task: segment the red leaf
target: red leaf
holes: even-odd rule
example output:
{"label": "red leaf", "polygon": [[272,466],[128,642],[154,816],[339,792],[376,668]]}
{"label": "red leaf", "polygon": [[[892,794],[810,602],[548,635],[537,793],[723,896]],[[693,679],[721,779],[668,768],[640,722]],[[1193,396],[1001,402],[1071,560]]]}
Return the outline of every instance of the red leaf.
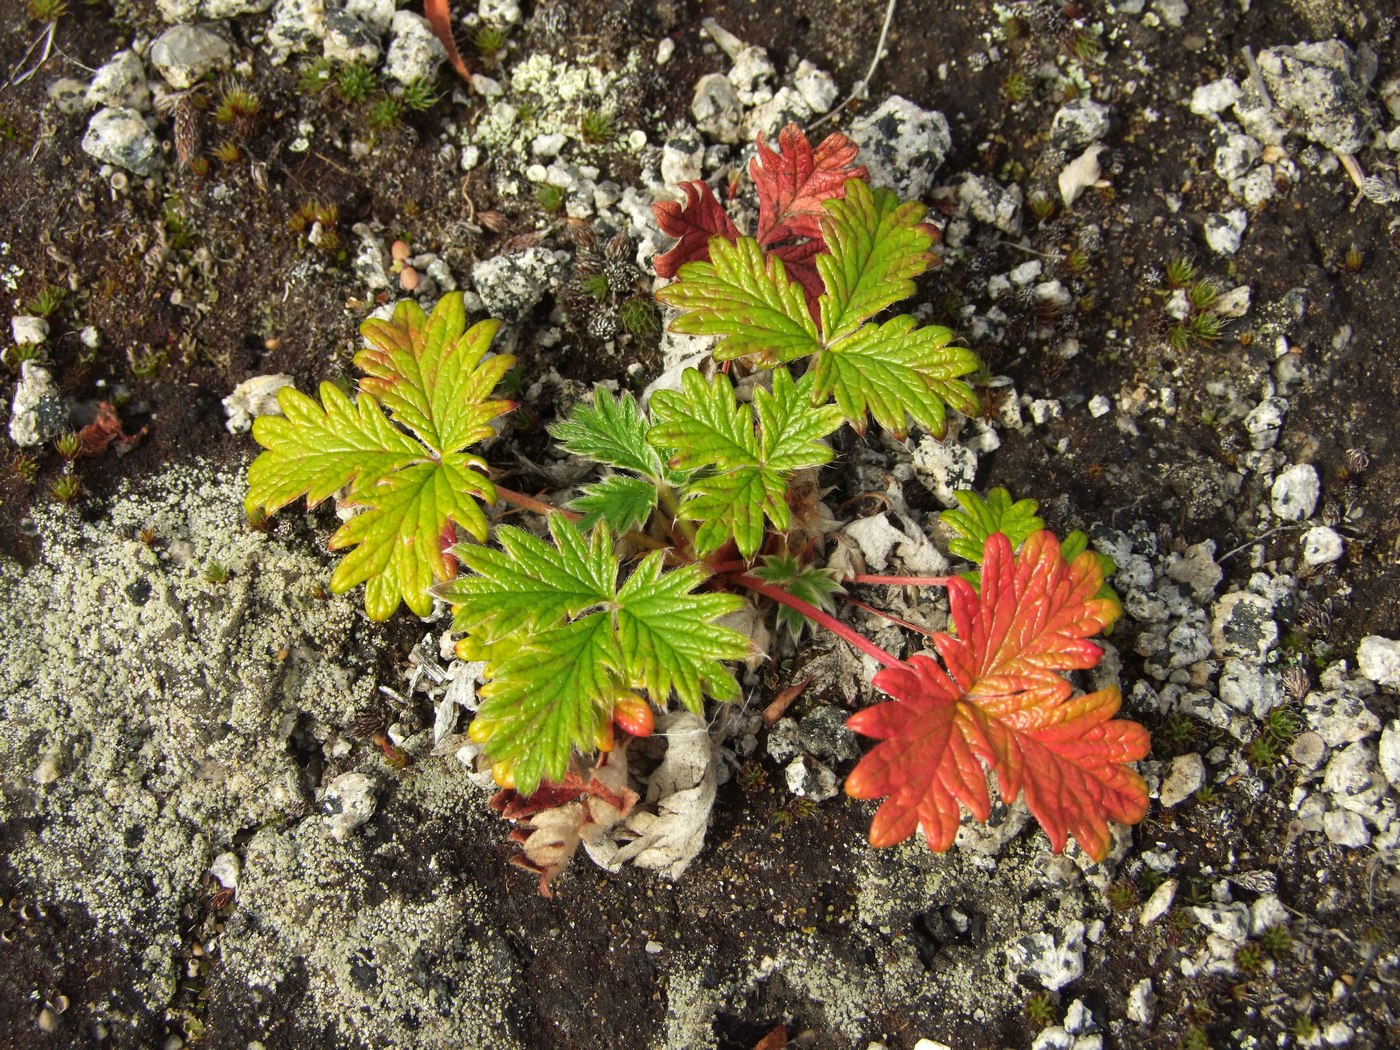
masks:
{"label": "red leaf", "polygon": [[78,455],[85,458],[95,458],[101,455],[114,443],[119,454],[124,455],[136,447],[149,428],[144,427],[133,435],[124,434],[121,421],[110,402],[100,401],[95,419],[78,432],[81,448]]}
{"label": "red leaf", "polygon": [[436,37],[446,50],[450,64],[463,80],[471,84],[471,75],[455,43],[449,10],[449,0],[424,0],[424,13]]}
{"label": "red leaf", "polygon": [[1096,860],[1106,855],[1110,842],[1108,822],[1136,823],[1147,813],[1147,787],[1127,764],[1145,757],[1150,745],[1147,730],[1132,721],[1113,719],[1122,699],[1115,687],[1071,699],[1072,686],[1059,672],[1096,666],[1102,650],[1087,639],[1113,622],[1119,612],[1111,601],[1094,597],[1103,580],[1096,557],[1088,551],[1066,564],[1053,534],[1042,530],[1029,538],[1014,558],[1007,537],[996,533],[985,542],[980,594],[961,577],[948,582],[955,636],[939,632],[933,640],[943,665],[924,655],[876,674],[872,684],[896,699],[855,713],[847,722],[851,729],[883,741],[864,757],[846,781],[847,794],[860,798],[888,796],[873,820],[869,841],[878,846],[898,844],[922,827],[931,849],[943,852],[954,842],[963,806],[981,821],[991,814],[983,763],[996,773],[1002,801],[1009,803],[1024,791],[1027,804],[1059,853],[1070,835]]}
{"label": "red leaf", "polygon": [[765,246],[794,237],[821,239],[819,220],[825,213],[822,203],[826,200],[843,198],[845,180],[852,178],[868,179],[867,168],[852,163],[858,152],[858,146],[841,133],[832,133],[814,150],[798,126],[790,123],[778,133],[778,152],[769,147],[760,135],[757,141],[757,153],[748,166],[759,197],[759,218],[756,239]]}
{"label": "red leaf", "polygon": [[658,277],[673,278],[683,264],[693,261],[709,261],[709,240],[716,235],[736,242],[740,233],[706,183],[697,180],[680,184],[688,200],[684,205],[677,202],[661,201],[653,203],[653,212],[662,231],[681,240],[667,252],[654,258],[653,265]]}

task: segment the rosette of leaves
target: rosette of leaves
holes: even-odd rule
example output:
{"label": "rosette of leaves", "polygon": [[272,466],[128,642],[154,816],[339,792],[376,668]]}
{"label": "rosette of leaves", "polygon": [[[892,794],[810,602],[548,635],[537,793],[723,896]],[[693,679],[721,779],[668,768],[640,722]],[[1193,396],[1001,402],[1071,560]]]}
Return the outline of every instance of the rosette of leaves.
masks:
{"label": "rosette of leaves", "polygon": [[482,702],[469,731],[491,762],[498,782],[530,796],[544,780],[561,784],[569,772],[571,755],[611,747],[611,726],[620,708],[627,717],[642,692],[650,704],[665,707],[673,694],[688,710],[700,713],[705,695],[721,700],[736,699],[740,688],[724,662],[748,655],[749,639],[715,621],[743,606],[741,597],[697,592],[707,573],[694,563],[666,571],[664,551],[652,551],[620,582],[620,564],[610,531],[600,522],[587,534],[561,513],[549,516],[550,542],[508,525],[496,530],[500,547],[462,546],[457,555],[472,573],[438,589],[439,594],[454,605],[454,630],[464,634],[457,655],[486,662]]}
{"label": "rosette of leaves", "polygon": [[320,403],[288,386],[277,393],[282,414],[255,419],[252,436],[265,449],[249,467],[246,510],[269,514],[305,495],[309,509],[343,489],[340,503],[358,511],[329,538],[331,550],[351,549],[334,571],[329,588],[338,594],[365,583],[365,609],[372,620],[386,620],[402,603],[421,616],[432,611],[431,586],[454,577],[457,562],[451,553],[462,531],[484,542],[488,524],[479,501],[494,502],[497,493],[485,474],[486,462],[466,449],[494,433],[491,421],[513,407],[510,401],[490,399],[498,382],[514,363],[512,355],[486,356],[499,322],[490,319],[468,327],[461,293],[445,294],[429,316],[413,301],[400,302],[390,320],[370,319],[360,326],[368,346],[355,355],[354,363],[365,374],[353,399],[331,382],[320,384]]}
{"label": "rosette of leaves", "polygon": [[860,432],[870,416],[898,437],[905,435],[910,418],[940,438],[947,430],[946,408],[974,415],[981,409],[972,388],[960,378],[977,370],[981,363],[972,351],[951,344],[953,332],[941,326],[919,326],[913,317],[902,314],[876,323],[875,316],[914,292],[913,278],[927,270],[932,237],[921,206],[854,178],[846,180],[843,197],[824,200],[818,228],[827,251],[811,257],[823,287],[811,311],[802,285],[794,282],[780,252],[766,252],[756,238],[711,239],[708,262],[690,262],[681,267],[676,281],[659,292],[657,298],[683,311],[671,325],[676,332],[719,337],[714,354],[720,361],[744,358],[761,368],[807,359],[814,405],[834,400],[846,419]]}

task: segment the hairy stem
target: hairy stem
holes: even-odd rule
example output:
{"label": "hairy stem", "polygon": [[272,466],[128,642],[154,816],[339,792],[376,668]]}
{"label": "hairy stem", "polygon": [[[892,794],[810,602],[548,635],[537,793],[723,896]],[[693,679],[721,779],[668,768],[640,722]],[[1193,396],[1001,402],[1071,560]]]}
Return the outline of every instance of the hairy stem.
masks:
{"label": "hairy stem", "polygon": [[790,608],[824,627],[886,667],[904,667],[904,662],[879,647],[831,615],[775,586],[751,575],[743,574],[730,577],[735,583]]}
{"label": "hairy stem", "polygon": [[579,513],[558,508],[538,499],[496,484],[496,491],[499,497],[507,502],[545,517],[556,513],[561,514],[574,523],[578,521],[583,517]]}
{"label": "hairy stem", "polygon": [[952,577],[944,576],[932,576],[928,577],[858,574],[841,579],[840,583],[859,584],[908,585],[917,586],[946,586]]}

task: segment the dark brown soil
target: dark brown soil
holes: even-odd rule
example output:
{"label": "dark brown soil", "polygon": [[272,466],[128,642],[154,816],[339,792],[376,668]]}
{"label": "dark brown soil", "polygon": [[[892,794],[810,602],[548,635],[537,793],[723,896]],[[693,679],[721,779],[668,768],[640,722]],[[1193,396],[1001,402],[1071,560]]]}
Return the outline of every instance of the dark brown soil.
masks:
{"label": "dark brown soil", "polygon": [[[1095,74],[1112,87],[1137,79],[1161,115],[1155,123],[1113,128],[1105,188],[1027,228],[1033,251],[1060,254],[1088,224],[1105,231],[1085,274],[1061,273],[1079,308],[1048,321],[1022,307],[1004,344],[973,347],[1023,394],[1076,404],[1138,385],[1175,388],[1181,409],[1171,426],[1129,434],[1078,411],[1048,427],[1006,434],[978,478],[1039,499],[1053,529],[1146,522],[1167,546],[1213,538],[1222,554],[1257,536],[1256,490],[1221,508],[1194,498],[1203,481],[1233,466],[1238,450],[1206,384],[1225,376],[1253,401],[1273,359],[1271,340],[1251,338],[1253,313],[1214,344],[1172,352],[1161,338],[1162,302],[1154,278],[1172,257],[1194,256],[1208,276],[1251,284],[1256,306],[1303,287],[1308,313],[1289,333],[1311,374],[1294,395],[1280,451],[1319,466],[1324,501],[1364,511],[1349,530],[1348,558],[1305,582],[1308,597],[1333,600],[1331,628],[1301,639],[1314,652],[1349,657],[1363,634],[1399,634],[1400,359],[1385,346],[1400,329],[1400,248],[1382,206],[1355,201],[1345,176],[1308,172],[1252,217],[1242,252],[1227,263],[1204,247],[1200,218],[1233,204],[1211,168],[1207,126],[1183,106],[1194,88],[1238,68],[1238,52],[1312,38],[1316,32],[1289,3],[1196,1],[1184,29],[1151,29],[1124,17]],[[63,392],[80,406],[113,397],[129,430],[150,428],[134,452],[78,465],[89,496],[75,512],[95,515],[116,484],[178,461],[247,462],[253,442],[227,434],[220,399],[251,374],[289,371],[302,389],[348,372],[358,324],[368,310],[342,256],[314,249],[288,223],[310,201],[335,203],[345,244],[351,224],[371,218],[462,272],[518,234],[545,226],[532,199],[495,200],[489,172],[443,179],[435,151],[443,122],[470,120],[472,107],[445,99],[353,159],[343,142],[367,134],[364,109],[297,91],[295,62],[277,70],[250,48],[264,112],[238,163],[162,179],[115,196],[79,145],[85,121],[54,112],[43,82],[99,65],[131,36],[106,7],[72,3],[41,74],[0,91],[0,236],[25,272],[13,297],[22,302],[51,283],[73,288],[54,317],[50,359]],[[646,1047],[661,1031],[667,1003],[647,941],[708,959],[714,982],[797,927],[834,956],[853,951],[847,928],[870,807],[841,797],[788,824],[778,817],[789,797],[771,763],[766,787],[722,787],[705,851],[678,886],[638,871],[610,877],[579,861],[544,902],[504,838],[485,846],[449,824],[429,841],[410,832],[423,816],[381,801],[386,820],[463,877],[500,887],[495,913],[478,920],[504,932],[524,976],[514,1008],[519,1037],[531,1047]],[[1378,886],[1375,857],[1288,835],[1289,778],[1265,775],[1266,805],[1227,787],[1214,802],[1152,813],[1138,836],[1177,848],[1183,897],[1204,892],[1225,863],[1276,870],[1280,898],[1303,916],[1295,937],[1307,947],[1266,974],[1174,982],[1158,1004],[1159,1024],[1121,1047],[1174,1048],[1192,1025],[1206,1031],[1210,1046],[1272,1045],[1296,1014],[1286,1004],[1311,993],[1325,1021],[1333,991],[1317,974],[1357,975],[1369,934],[1395,946],[1400,914]],[[1084,26],[1104,18],[1103,4],[1023,3],[1029,34],[982,68],[967,59],[998,32],[992,4],[945,0],[900,11],[873,88],[877,99],[894,92],[949,115],[955,148],[943,173],[980,172],[1054,194],[1055,170],[1037,166],[1059,97],[1039,94],[1012,105],[1001,92],[1007,73],[1064,53]],[[673,63],[641,81],[633,118],[649,130],[686,117],[695,76],[723,66],[699,46],[702,16],[784,60],[808,56],[846,85],[865,73],[885,5],[872,0],[765,5],[589,0],[571,7],[562,47],[615,59],[638,40],[676,39]],[[20,938],[0,948],[0,1047],[63,1046],[35,1028],[36,990],[62,987],[78,1012],[98,993],[120,996],[130,965],[94,947],[88,918],[51,908],[31,921],[3,920]],[[298,1028],[299,977],[291,974],[273,1007],[214,971],[207,985],[205,1046],[313,1048],[347,1046],[343,1033]],[[1104,904],[1106,951],[1071,991],[1120,1018],[1132,983],[1163,970],[1201,934],[1159,925],[1148,930]],[[870,1034],[901,1050],[928,1036],[961,1048],[1028,1047],[1034,1031],[1019,1010],[975,1022],[928,998],[907,1015],[880,1017]],[[748,1049],[776,1025],[812,1032],[815,1046],[844,1046],[818,1006],[777,976],[716,1021],[720,1046]],[[965,262],[925,278],[922,295],[947,322],[965,302],[986,306],[985,279],[1031,257],[997,238],[978,236]],[[12,445],[0,467],[0,552],[28,563],[38,550],[26,515],[64,468],[52,450],[40,450],[32,484],[17,473]],[[1340,3],[1341,34],[1381,56],[1377,83],[1400,73],[1388,4]],[[617,361],[589,354],[586,339],[567,339],[569,350],[525,350],[525,385],[552,367],[580,382],[616,377]],[[922,944],[934,968],[941,953],[979,953],[977,937],[946,943],[929,934],[928,911],[982,897],[972,884],[961,901],[910,902],[908,925],[888,937]],[[1400,1042],[1392,1005],[1362,987],[1345,1007],[1372,1020],[1352,1045],[1376,1048]],[[16,2],[0,10],[0,76],[22,68],[36,28]],[[409,870],[385,860],[383,878],[409,896],[437,892],[425,854]],[[3,902],[42,905],[42,892],[1,867]],[[480,232],[466,222],[464,197],[509,219],[505,232]],[[535,448],[556,406],[539,404],[516,437]],[[164,1018],[135,1018],[133,1046],[161,1046]],[[323,130],[304,155],[288,151],[302,116]],[[89,323],[102,331],[102,349],[85,360],[76,332]],[[1266,561],[1296,547],[1296,532],[1263,540]],[[522,326],[523,349],[556,303],[550,298]],[[1227,582],[1248,579],[1247,551],[1226,562]],[[1049,348],[1072,334],[1083,351],[1066,362]],[[10,404],[15,373],[0,368],[0,403]],[[1346,451],[1366,448],[1371,466],[1355,471]],[[0,828],[0,861],[22,832]],[[654,345],[640,344],[630,357],[654,367]],[[1395,718],[1394,698],[1376,697],[1376,714]],[[1182,196],[1176,215],[1159,206],[1163,192]],[[1355,273],[1343,261],[1353,246],[1362,260]],[[1354,335],[1338,348],[1332,337],[1347,324]]]}

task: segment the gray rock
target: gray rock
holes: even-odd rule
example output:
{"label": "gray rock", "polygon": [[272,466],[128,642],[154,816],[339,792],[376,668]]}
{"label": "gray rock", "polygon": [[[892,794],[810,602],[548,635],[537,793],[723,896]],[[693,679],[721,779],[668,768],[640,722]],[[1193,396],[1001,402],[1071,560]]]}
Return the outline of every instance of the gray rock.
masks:
{"label": "gray rock", "polygon": [[1214,560],[1216,545],[1212,539],[1188,547],[1184,552],[1169,554],[1165,571],[1171,579],[1186,585],[1197,600],[1204,601],[1212,597],[1223,576],[1223,570]]}
{"label": "gray rock", "polygon": [[1110,129],[1110,107],[1083,96],[1067,103],[1058,110],[1053,118],[1051,130],[1051,142],[1055,147],[1068,151],[1078,151],[1104,137]]}
{"label": "gray rock", "polygon": [[262,416],[282,413],[277,397],[278,391],[287,386],[294,386],[293,376],[281,373],[254,376],[238,384],[230,395],[221,400],[227,416],[225,427],[230,434],[244,433],[250,430],[254,420]]}
{"label": "gray rock", "polygon": [[122,107],[143,111],[149,108],[151,101],[151,94],[147,84],[145,68],[139,56],[132,50],[122,50],[97,70],[87,90],[87,102],[93,106]]}
{"label": "gray rock", "polygon": [[323,43],[324,57],[332,61],[348,64],[359,64],[372,67],[379,63],[382,52],[378,33],[354,16],[344,11],[333,11],[326,15]]}
{"label": "gray rock", "polygon": [[1190,109],[1193,114],[1204,117],[1213,117],[1234,105],[1240,98],[1242,93],[1238,84],[1231,78],[1222,78],[1194,89],[1190,103]]}
{"label": "gray rock", "polygon": [[1315,468],[1309,464],[1294,464],[1279,474],[1272,485],[1270,500],[1273,514],[1286,521],[1302,521],[1312,516],[1320,494],[1320,482]]}
{"label": "gray rock", "polygon": [[349,772],[335,777],[326,788],[323,802],[331,835],[338,842],[344,842],[352,831],[366,823],[374,813],[377,802],[377,784],[373,777],[365,773]]}
{"label": "gray rock", "polygon": [[390,27],[391,37],[383,69],[385,76],[405,86],[417,80],[431,81],[447,57],[445,49],[434,35],[426,18],[409,11],[401,10],[394,13]]}
{"label": "gray rock", "polygon": [[1357,57],[1344,42],[1335,40],[1264,49],[1258,56],[1258,66],[1274,102],[1300,125],[1305,135],[1325,148],[1345,153],[1354,153],[1364,148],[1377,124],[1376,112],[1366,97],[1365,85],[1359,80]]}
{"label": "gray rock", "polygon": [[1324,691],[1316,690],[1307,695],[1302,702],[1303,718],[1328,747],[1337,748],[1380,732],[1381,724],[1379,719],[1353,690]]}
{"label": "gray rock", "polygon": [[659,170],[661,180],[667,189],[674,191],[681,183],[701,179],[704,151],[703,139],[694,129],[683,128],[667,139],[663,145]]}
{"label": "gray rock", "polygon": [[1261,154],[1261,146],[1254,138],[1237,131],[1226,133],[1215,151],[1213,168],[1219,176],[1228,182],[1242,178],[1259,161]]}
{"label": "gray rock", "polygon": [[1323,789],[1329,792],[1335,805],[1368,817],[1375,812],[1377,804],[1387,789],[1387,782],[1379,771],[1377,750],[1368,741],[1357,741],[1338,751],[1327,765],[1323,780]]}
{"label": "gray rock", "polygon": [[757,46],[745,46],[735,58],[727,77],[737,96],[736,101],[750,107],[762,104],[770,100],[773,94],[770,84],[777,72],[765,49]]}
{"label": "gray rock", "polygon": [[1381,735],[1378,751],[1378,763],[1383,774],[1395,790],[1400,791],[1400,720],[1391,720],[1386,726]]}
{"label": "gray rock", "polygon": [[1377,684],[1393,688],[1400,688],[1400,642],[1375,635],[1370,635],[1363,638],[1357,650],[1357,663],[1360,673]]}
{"label": "gray rock", "polygon": [[1161,805],[1165,808],[1172,808],[1196,793],[1206,783],[1206,768],[1202,757],[1196,753],[1174,757],[1168,773],[1161,786],[1159,798]]}
{"label": "gray rock", "polygon": [[275,64],[281,64],[293,53],[308,51],[319,47],[326,32],[326,19],[325,0],[276,0],[273,9],[272,22],[267,31],[267,47]]}
{"label": "gray rock", "polygon": [[1148,978],[1144,978],[1135,984],[1129,993],[1125,1010],[1126,1019],[1140,1025],[1150,1025],[1155,1017],[1156,998],[1152,980]]}
{"label": "gray rock", "polygon": [[232,62],[232,48],[227,40],[208,26],[179,24],[168,29],[152,44],[149,56],[151,64],[172,88],[178,91],[193,87],[205,74],[229,68]]}
{"label": "gray rock", "polygon": [[1189,7],[1185,0],[1153,0],[1152,7],[1168,27],[1175,29],[1179,29],[1183,26],[1185,18],[1189,15]]}
{"label": "gray rock", "polygon": [[[353,16],[376,33],[382,35],[389,32],[397,6],[394,0],[345,0],[344,11]],[[499,21],[489,17],[488,21]]]}
{"label": "gray rock", "polygon": [[200,11],[203,17],[211,21],[264,13],[273,6],[273,0],[201,0]]}
{"label": "gray rock", "polygon": [[1272,671],[1261,668],[1255,661],[1231,658],[1224,661],[1218,685],[1221,700],[1235,710],[1260,718],[1283,702],[1283,688],[1280,676]]}
{"label": "gray rock", "polygon": [[1323,815],[1322,822],[1323,832],[1330,841],[1336,845],[1351,848],[1361,848],[1370,844],[1371,834],[1360,815],[1350,810],[1331,810]]}
{"label": "gray rock", "polygon": [[518,321],[536,305],[557,276],[562,266],[554,252],[540,245],[521,252],[492,257],[476,263],[472,269],[472,282],[491,316],[510,322]]}
{"label": "gray rock", "polygon": [[1146,927],[1150,925],[1169,911],[1173,903],[1179,884],[1176,878],[1168,878],[1157,887],[1143,904],[1138,921],[1141,926]]}
{"label": "gray rock", "polygon": [[798,726],[798,739],[803,751],[809,755],[835,763],[853,761],[859,757],[860,751],[855,735],[846,725],[847,712],[836,706],[824,705],[814,709],[801,720]]}
{"label": "gray rock", "polygon": [[1021,195],[1018,187],[1005,188],[990,177],[969,173],[959,187],[959,200],[978,221],[992,225],[1011,236],[1019,235],[1021,227]]}
{"label": "gray rock", "polygon": [[1248,221],[1247,213],[1242,209],[1235,209],[1229,212],[1215,213],[1207,216],[1204,223],[1204,236],[1209,248],[1220,254],[1232,255],[1239,250]]}
{"label": "gray rock", "polygon": [[825,801],[840,793],[835,773],[824,764],[807,756],[800,755],[791,761],[785,770],[785,781],[789,789],[794,795],[807,798],[817,802]]}
{"label": "gray rock", "polygon": [[1318,526],[1308,530],[1302,538],[1302,555],[1304,563],[1310,567],[1315,567],[1333,562],[1340,558],[1344,551],[1344,541],[1339,533],[1327,526]]}
{"label": "gray rock", "polygon": [[914,449],[912,457],[914,469],[940,502],[947,507],[958,506],[954,491],[973,486],[977,468],[977,456],[972,450],[952,440],[941,441],[925,436]]}
{"label": "gray rock", "polygon": [[822,114],[830,110],[839,99],[839,90],[833,78],[804,58],[792,76],[792,85],[803,100],[816,114]]}
{"label": "gray rock", "polygon": [[733,144],[740,142],[741,132],[742,111],[732,81],[722,74],[713,73],[704,76],[697,82],[691,108],[691,112],[698,128],[712,139],[719,142]]}
{"label": "gray rock", "polygon": [[1274,608],[1272,602],[1260,595],[1246,591],[1236,591],[1225,595],[1215,606],[1211,637],[1215,653],[1219,658],[1240,657],[1258,660],[1266,656],[1278,640],[1278,628],[1273,618]]}
{"label": "gray rock", "polygon": [[781,128],[791,123],[802,125],[809,124],[814,114],[804,96],[792,86],[785,84],[768,100],[747,111],[743,120],[743,139],[753,141],[760,136],[770,139],[777,135]]}
{"label": "gray rock", "polygon": [[563,150],[567,142],[567,137],[562,133],[536,135],[531,143],[531,151],[533,155],[547,159],[557,157]]}
{"label": "gray rock", "polygon": [[1226,903],[1209,906],[1195,906],[1190,908],[1191,913],[1208,932],[1208,946],[1216,957],[1233,955],[1232,949],[1244,943],[1248,936],[1250,928],[1250,908],[1244,903]]}
{"label": "gray rock", "polygon": [[21,364],[19,381],[14,392],[9,430],[10,438],[23,449],[43,444],[67,430],[69,425],[69,410],[48,370],[30,360]]}
{"label": "gray rock", "polygon": [[162,17],[168,23],[191,22],[199,16],[199,0],[156,0],[156,6]]}
{"label": "gray rock", "polygon": [[766,738],[766,751],[779,765],[787,763],[802,751],[796,719],[785,717],[778,720],[770,729]]}
{"label": "gray rock", "polygon": [[47,340],[50,330],[48,321],[41,317],[32,315],[17,315],[11,318],[12,337],[17,346],[24,347],[41,345]]}
{"label": "gray rock", "polygon": [[866,165],[875,184],[892,187],[903,199],[921,199],[933,188],[935,176],[951,149],[951,135],[947,120],[941,112],[924,109],[898,95],[889,98],[868,116],[862,116],[852,122],[849,135],[860,147],[860,161]]}
{"label": "gray rock", "polygon": [[1277,440],[1286,415],[1288,403],[1280,398],[1267,398],[1252,409],[1244,419],[1244,427],[1252,449],[1262,451],[1272,448]]}
{"label": "gray rock", "polygon": [[1166,640],[1168,666],[1173,669],[1189,667],[1209,657],[1212,651],[1212,640],[1207,634],[1202,623],[1187,621],[1179,624],[1170,631]]}
{"label": "gray rock", "polygon": [[1058,1025],[1050,1025],[1038,1032],[1031,1045],[1031,1050],[1076,1050],[1077,1039],[1063,1027]]}
{"label": "gray rock", "polygon": [[1059,936],[1050,932],[1041,932],[1018,939],[1006,947],[1008,967],[1012,980],[1023,974],[1033,977],[1050,991],[1056,991],[1083,975],[1085,925],[1076,919],[1065,925]]}
{"label": "gray rock", "polygon": [[152,175],[159,168],[160,160],[159,141],[136,110],[124,108],[104,108],[92,117],[82,142],[82,148],[87,154],[102,163],[111,164],[140,176]]}
{"label": "gray rock", "polygon": [[60,77],[48,80],[46,84],[46,93],[60,114],[71,116],[83,113],[91,108],[87,95],[89,87],[88,82],[70,77]]}

